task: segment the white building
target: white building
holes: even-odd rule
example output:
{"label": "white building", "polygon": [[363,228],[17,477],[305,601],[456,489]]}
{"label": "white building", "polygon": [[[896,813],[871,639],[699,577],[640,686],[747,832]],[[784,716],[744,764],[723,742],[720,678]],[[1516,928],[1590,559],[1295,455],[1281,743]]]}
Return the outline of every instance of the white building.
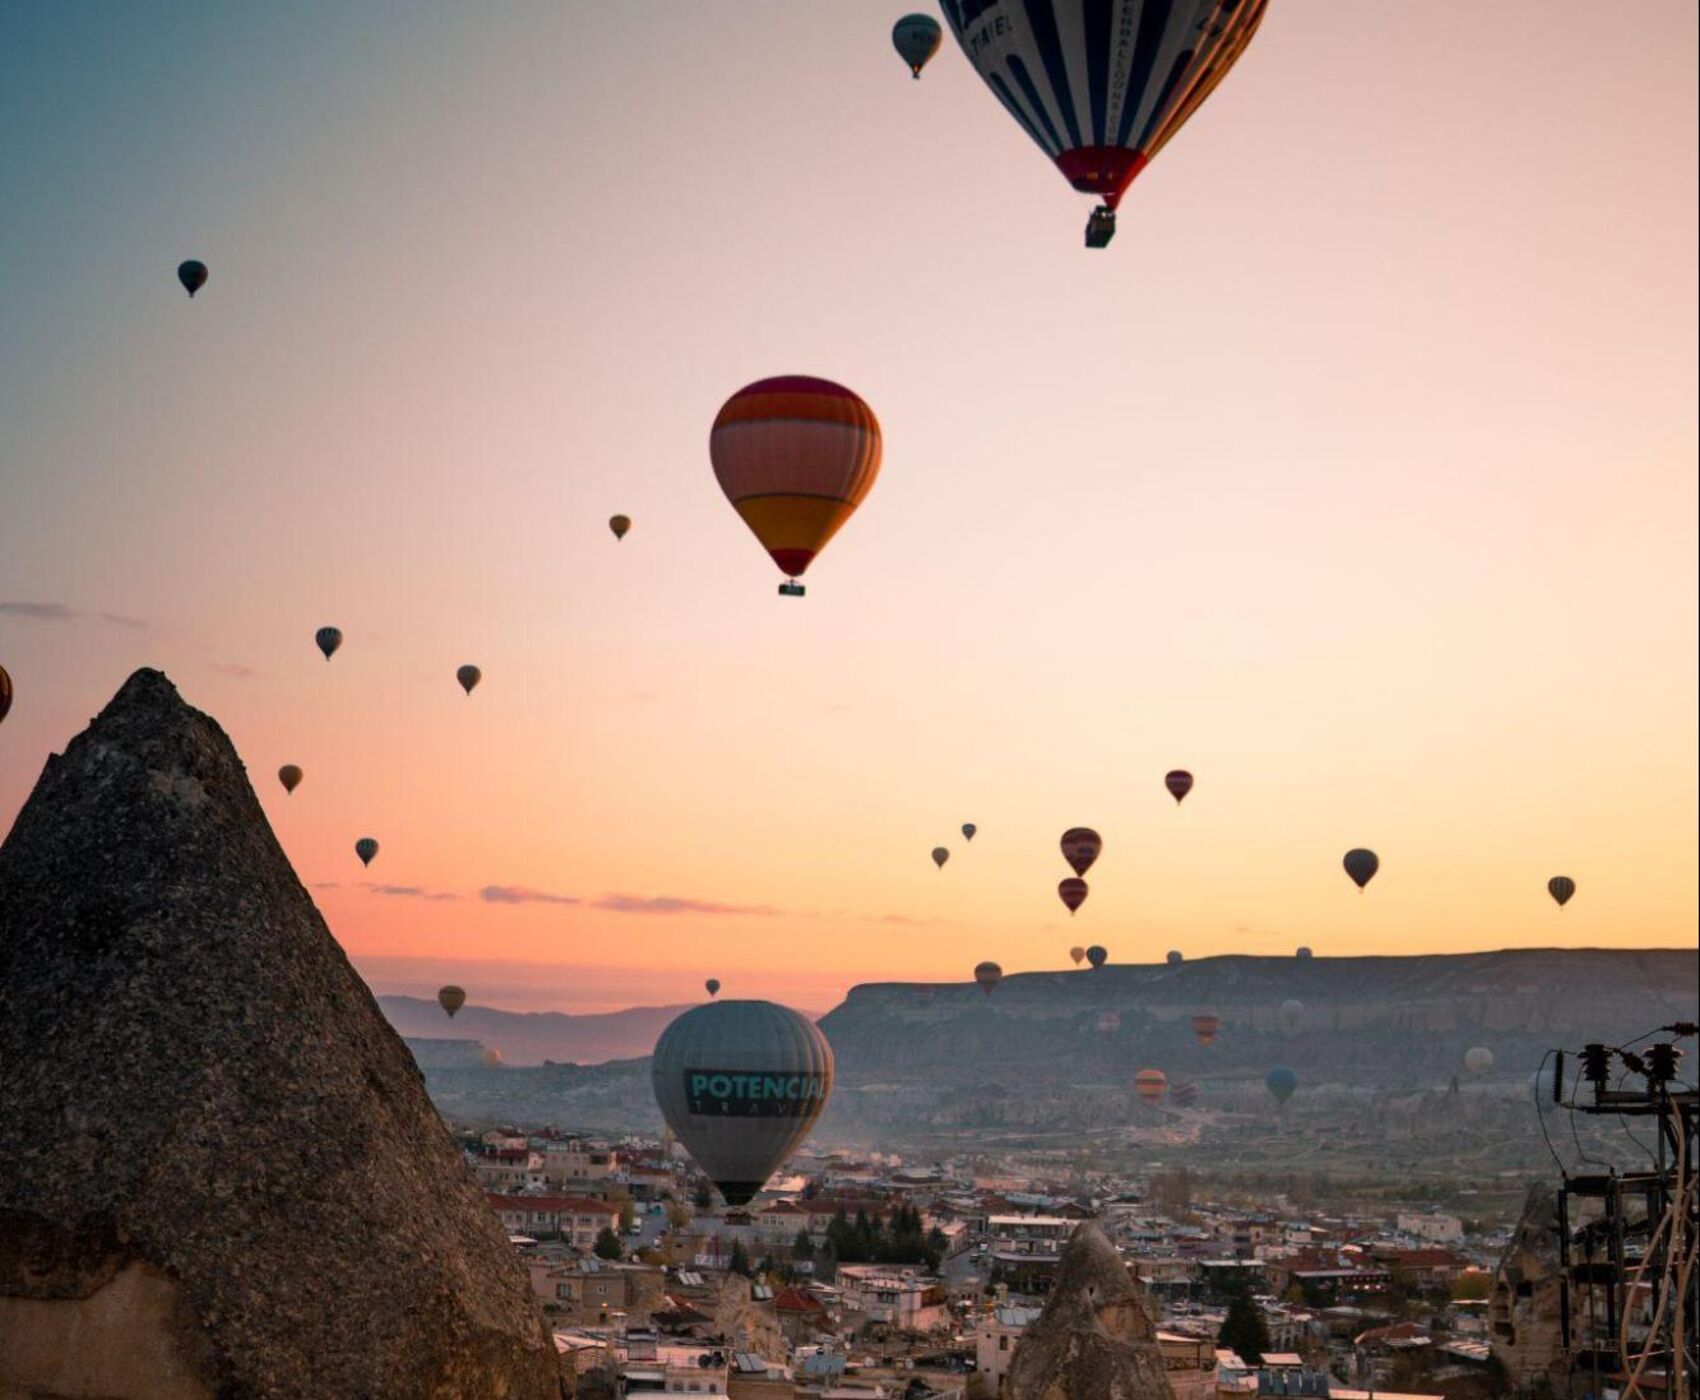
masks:
{"label": "white building", "polygon": [[1401,1212],[1397,1218],[1397,1228],[1400,1233],[1437,1244],[1458,1243],[1463,1241],[1464,1233],[1461,1220],[1454,1216],[1436,1213]]}
{"label": "white building", "polygon": [[1012,1360],[1016,1345],[1024,1329],[1039,1317],[1042,1309],[1036,1306],[1024,1306],[1002,1303],[981,1321],[975,1332],[976,1370],[993,1394],[1001,1394],[1004,1380]]}
{"label": "white building", "polygon": [[918,1270],[886,1265],[842,1265],[838,1271],[838,1283],[843,1304],[847,1309],[861,1314],[864,1321],[907,1332],[927,1332],[947,1324],[949,1318],[948,1289],[945,1283]]}

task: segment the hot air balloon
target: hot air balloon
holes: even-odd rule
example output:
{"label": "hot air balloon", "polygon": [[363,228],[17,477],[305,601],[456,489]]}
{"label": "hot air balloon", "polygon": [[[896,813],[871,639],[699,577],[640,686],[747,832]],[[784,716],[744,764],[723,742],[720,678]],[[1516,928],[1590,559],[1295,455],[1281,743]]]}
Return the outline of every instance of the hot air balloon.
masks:
{"label": "hot air balloon", "polygon": [[934,847],[931,853],[931,857],[937,867],[942,869],[948,860],[950,854],[947,848],[941,847]]}
{"label": "hot air balloon", "polygon": [[762,1188],[769,1176],[805,1139],[827,1104],[833,1084],[834,1058],[826,1038],[808,1018],[768,1001],[734,1000],[701,1004],[672,1021],[661,1034],[652,1057],[652,1080],[656,1101],[666,1122],[731,1205],[746,1205]]}
{"label": "hot air balloon", "polygon": [[208,280],[208,269],[202,261],[190,259],[180,263],[177,272],[178,280],[192,299]]}
{"label": "hot air balloon", "polygon": [[904,16],[897,21],[892,32],[892,42],[899,55],[910,68],[914,78],[919,80],[922,70],[937,51],[942,41],[942,27],[929,15],[916,13]]}
{"label": "hot air balloon", "polygon": [[1148,1104],[1156,1104],[1163,1098],[1167,1083],[1166,1075],[1160,1069],[1141,1069],[1134,1078],[1134,1086],[1140,1098]]}
{"label": "hot air balloon", "polygon": [[1106,964],[1108,956],[1107,950],[1099,945],[1093,945],[1087,948],[1087,959],[1094,970],[1100,969]]}
{"label": "hot air balloon", "polygon": [[1364,889],[1379,869],[1379,859],[1373,851],[1361,848],[1348,851],[1342,862],[1346,872],[1360,890]]}
{"label": "hot air balloon", "polygon": [[464,989],[456,985],[444,985],[437,994],[437,998],[442,1009],[452,1019],[465,1002],[466,998],[466,993]]}
{"label": "hot air balloon", "polygon": [[303,778],[303,771],[299,766],[292,764],[286,764],[279,768],[277,776],[286,793],[292,794]]}
{"label": "hot air balloon", "polygon": [[709,978],[704,983],[705,989],[711,998],[716,996],[721,988],[721,981],[717,978]]}
{"label": "hot air balloon", "polygon": [[1217,1037],[1221,1024],[1220,1018],[1212,1013],[1201,1013],[1191,1017],[1191,1027],[1200,1045],[1205,1046],[1211,1045]]}
{"label": "hot air balloon", "polygon": [[1312,949],[1308,946],[1301,945],[1296,949],[1295,956],[1298,960],[1310,960],[1313,956]]}
{"label": "hot air balloon", "polygon": [[1077,966],[1085,960],[1086,956],[1086,949],[1082,946],[1074,946],[1069,951],[1070,958]]}
{"label": "hot air balloon", "polygon": [[502,1052],[497,1047],[486,1047],[482,1052],[480,1057],[483,1067],[490,1069],[498,1068],[503,1062]]}
{"label": "hot air balloon", "polygon": [[481,669],[475,665],[467,664],[457,667],[456,678],[466,694],[469,696],[482,679]]}
{"label": "hot air balloon", "polygon": [[758,381],[736,392],[721,409],[710,433],[710,454],[716,477],[730,502],[788,579],[779,593],[802,597],[805,588],[796,582],[866,496],[878,475],[882,446],[880,427],[870,407],[852,391],[830,381],[804,376],[787,376]]}
{"label": "hot air balloon", "polygon": [[1172,770],[1165,775],[1165,787],[1179,805],[1194,786],[1193,774],[1185,770]]}
{"label": "hot air balloon", "polygon": [[1284,1104],[1293,1094],[1298,1086],[1298,1077],[1294,1071],[1284,1066],[1275,1066],[1266,1074],[1266,1087],[1279,1103]]}
{"label": "hot air balloon", "polygon": [[374,839],[369,837],[359,838],[355,844],[355,851],[364,866],[369,866],[379,849],[379,843]]}
{"label": "hot air balloon", "polygon": [[315,634],[315,642],[328,662],[332,656],[340,647],[344,638],[341,630],[335,627],[328,626],[319,628]]}
{"label": "hot air balloon", "polygon": [[1100,854],[1103,842],[1097,832],[1089,828],[1071,828],[1062,835],[1060,843],[1064,857],[1077,876],[1084,876]]}
{"label": "hot air balloon", "polygon": [[632,523],[630,518],[623,514],[617,514],[610,517],[608,525],[617,540],[622,540],[629,531]]}
{"label": "hot air balloon", "polygon": [[1168,966],[1175,967],[1181,966],[1184,960],[1183,955],[1179,950],[1170,950],[1166,955],[1166,962]]}
{"label": "hot air balloon", "polygon": [[[1577,891],[1575,881],[1566,876],[1556,876],[1549,880],[1547,886],[1549,893],[1562,909]],[[4,716],[4,701],[0,698],[0,717]],[[5,687],[0,684],[0,692]]]}
{"label": "hot air balloon", "polygon": [[1198,1086],[1193,1082],[1175,1083],[1169,1090],[1169,1100],[1178,1107],[1189,1107],[1197,1100]]}
{"label": "hot air balloon", "polygon": [[977,826],[973,823],[964,823],[961,828],[961,833],[966,841],[971,841],[977,832]]}
{"label": "hot air balloon", "polygon": [[1305,1010],[1303,1003],[1296,999],[1287,999],[1281,1003],[1278,1012],[1278,1018],[1282,1029],[1289,1031],[1295,1030],[1299,1027]]}
{"label": "hot air balloon", "polygon": [[1476,1046],[1466,1051],[1464,1058],[1465,1067],[1471,1075],[1481,1075],[1492,1069],[1494,1062],[1494,1055],[1487,1047]]}
{"label": "hot air balloon", "polygon": [[988,960],[977,964],[974,970],[974,979],[984,993],[989,996],[1003,979],[1003,972],[999,964]]}
{"label": "hot air balloon", "polygon": [[13,686],[9,674],[4,667],[0,665],[0,721],[4,721],[12,705],[13,693]]}
{"label": "hot air balloon", "polygon": [[1087,882],[1082,879],[1071,877],[1061,881],[1057,888],[1059,897],[1072,915],[1083,903],[1089,892]]}
{"label": "hot air balloon", "polygon": [[1170,0],[943,0],[946,17],[971,64],[1009,112],[1077,190],[1101,199],[1088,226],[1087,246],[1103,248],[1114,234],[1115,209],[1132,181],[1217,86],[1248,45],[1265,13],[1267,0],[1200,0],[1179,5]]}

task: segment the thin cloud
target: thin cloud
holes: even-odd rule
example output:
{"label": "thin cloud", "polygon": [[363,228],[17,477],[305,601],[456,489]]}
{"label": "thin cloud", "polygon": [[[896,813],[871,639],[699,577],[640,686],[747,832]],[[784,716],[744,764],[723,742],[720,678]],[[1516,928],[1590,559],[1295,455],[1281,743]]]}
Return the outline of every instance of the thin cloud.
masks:
{"label": "thin cloud", "polygon": [[666,915],[682,914],[721,915],[735,915],[765,917],[777,916],[781,911],[770,906],[752,905],[735,905],[667,896],[645,897],[622,894],[609,894],[598,899],[592,907],[597,909],[624,913]]}
{"label": "thin cloud", "polygon": [[332,881],[321,881],[312,883],[311,888],[323,890],[333,890],[342,888],[340,882]]}
{"label": "thin cloud", "polygon": [[461,897],[455,893],[429,891],[419,886],[387,884],[376,884],[368,882],[363,885],[368,893],[385,897],[421,899],[431,901],[454,901]]}
{"label": "thin cloud", "polygon": [[479,891],[479,898],[488,903],[515,905],[529,904],[576,905],[584,902],[578,897],[550,893],[520,886],[487,885]]}
{"label": "thin cloud", "polygon": [[101,620],[109,624],[135,630],[146,630],[149,625],[146,620],[126,615],[104,612],[97,614]]}
{"label": "thin cloud", "polygon": [[77,611],[57,602],[0,601],[0,614],[27,618],[40,621],[62,622],[75,620],[79,615]]}
{"label": "thin cloud", "polygon": [[227,662],[209,663],[209,669],[219,674],[232,678],[245,679],[254,677],[257,673],[254,669],[241,663]]}

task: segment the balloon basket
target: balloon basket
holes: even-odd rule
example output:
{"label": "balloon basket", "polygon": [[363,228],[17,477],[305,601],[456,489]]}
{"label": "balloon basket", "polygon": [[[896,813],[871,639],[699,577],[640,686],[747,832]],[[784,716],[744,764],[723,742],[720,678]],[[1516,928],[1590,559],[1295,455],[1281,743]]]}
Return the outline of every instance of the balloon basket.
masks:
{"label": "balloon basket", "polygon": [[1090,249],[1100,249],[1106,247],[1114,236],[1116,226],[1115,213],[1106,204],[1095,209],[1089,218],[1085,234],[1085,246]]}
{"label": "balloon basket", "polygon": [[805,595],[805,586],[793,580],[782,583],[778,586],[778,592],[780,596],[801,597]]}

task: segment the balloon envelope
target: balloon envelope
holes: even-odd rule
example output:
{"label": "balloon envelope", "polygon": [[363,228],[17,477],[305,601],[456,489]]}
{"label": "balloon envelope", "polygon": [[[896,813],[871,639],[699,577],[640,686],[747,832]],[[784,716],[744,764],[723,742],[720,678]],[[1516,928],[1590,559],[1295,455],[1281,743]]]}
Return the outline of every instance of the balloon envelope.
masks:
{"label": "balloon envelope", "polygon": [[1168,966],[1174,967],[1181,966],[1184,961],[1183,954],[1177,950],[1170,950],[1166,956],[1166,962]]}
{"label": "balloon envelope", "polygon": [[502,1052],[496,1047],[486,1047],[481,1054],[481,1063],[486,1068],[495,1068],[500,1066],[503,1061]]}
{"label": "balloon envelope", "polygon": [[367,837],[358,839],[355,845],[356,853],[364,866],[369,866],[379,849],[379,843],[373,838]]}
{"label": "balloon envelope", "polygon": [[988,996],[1002,980],[1003,972],[999,964],[990,960],[979,963],[974,970],[974,977],[976,982]]}
{"label": "balloon envelope", "polygon": [[1276,1066],[1266,1074],[1266,1086],[1271,1094],[1281,1103],[1285,1103],[1293,1094],[1298,1086],[1298,1077],[1294,1071],[1284,1066]]}
{"label": "balloon envelope", "polygon": [[1059,897],[1072,915],[1084,902],[1089,892],[1087,882],[1082,879],[1071,877],[1061,881],[1057,888]]}
{"label": "balloon envelope", "polygon": [[1491,1070],[1494,1064],[1493,1052],[1485,1047],[1476,1046],[1467,1050],[1464,1059],[1465,1067],[1471,1074],[1479,1075]]}
{"label": "balloon envelope", "polygon": [[205,264],[198,260],[191,259],[180,263],[177,272],[178,279],[191,298],[203,287],[208,279],[208,270]]}
{"label": "balloon envelope", "polygon": [[878,475],[882,448],[880,427],[869,405],[849,389],[830,381],[806,376],[785,376],[755,382],[738,391],[722,406],[710,433],[710,456],[718,482],[732,505],[784,574],[794,579],[802,575],[867,495]]}
{"label": "balloon envelope", "polygon": [[1107,950],[1099,945],[1092,945],[1087,950],[1087,958],[1093,969],[1100,969],[1106,964],[1108,956]]}
{"label": "balloon envelope", "polygon": [[467,695],[471,695],[472,690],[480,683],[482,676],[481,669],[475,665],[468,664],[457,667],[456,676],[457,680]]}
{"label": "balloon envelope", "polygon": [[630,529],[632,522],[628,516],[621,514],[617,514],[609,518],[609,527],[617,540],[623,539]]}
{"label": "balloon envelope", "polygon": [[721,983],[719,979],[715,978],[709,978],[704,982],[705,989],[711,997],[716,996],[721,988]]}
{"label": "balloon envelope", "polygon": [[1197,0],[1179,5],[1171,0],[944,0],[944,14],[970,63],[1008,111],[1076,190],[1098,196],[1113,210],[1130,183],[1206,99],[1245,50],[1265,13],[1267,0]]}
{"label": "balloon envelope", "polygon": [[1202,1013],[1191,1017],[1191,1027],[1199,1043],[1205,1046],[1212,1044],[1219,1032],[1221,1024],[1219,1017],[1212,1013]]}
{"label": "balloon envelope", "polygon": [[803,1142],[826,1106],[833,1084],[834,1058],[826,1038],[812,1022],[796,1012],[768,1001],[736,1001],[703,1003],[677,1018],[664,1029],[652,1056],[652,1084],[664,1120],[732,1206],[752,1200],[778,1166]]}
{"label": "balloon envelope", "polygon": [[464,989],[456,985],[444,985],[437,994],[437,998],[442,1008],[451,1019],[466,1001],[466,993]]}
{"label": "balloon envelope", "polygon": [[942,30],[936,19],[929,15],[917,13],[904,16],[897,21],[892,32],[892,42],[899,55],[910,68],[913,76],[918,79],[924,67],[937,51],[942,41]]}
{"label": "balloon envelope", "polygon": [[1082,946],[1075,946],[1068,951],[1071,959],[1077,966],[1085,960],[1086,956],[1086,949]]}
{"label": "balloon envelope", "polygon": [[1178,804],[1184,799],[1193,787],[1194,781],[1192,774],[1185,770],[1174,770],[1165,775],[1165,786]]}
{"label": "balloon envelope", "polygon": [[1292,1030],[1297,1029],[1302,1019],[1304,1008],[1303,1003],[1296,999],[1287,999],[1280,1004],[1278,1015],[1280,1024],[1283,1029]]}
{"label": "balloon envelope", "polygon": [[[1562,909],[1575,894],[1576,888],[1575,881],[1565,876],[1556,876],[1549,880],[1547,887],[1550,895]],[[3,705],[0,705],[0,717],[4,712]]]}
{"label": "balloon envelope", "polygon": [[1099,856],[1103,843],[1097,832],[1089,828],[1071,828],[1063,834],[1060,844],[1064,857],[1077,876],[1083,876]]}
{"label": "balloon envelope", "polygon": [[1178,1106],[1185,1107],[1191,1106],[1197,1100],[1198,1088],[1195,1083],[1175,1083],[1169,1090],[1170,1101]]}
{"label": "balloon envelope", "polygon": [[949,858],[949,852],[947,848],[937,847],[931,851],[931,857],[936,866],[941,868],[945,865]]}
{"label": "balloon envelope", "polygon": [[315,634],[315,643],[328,661],[341,645],[343,640],[343,635],[340,629],[329,626],[319,628]]}
{"label": "balloon envelope", "polygon": [[292,764],[285,764],[278,771],[278,778],[287,793],[292,794],[303,778],[303,771],[299,766]]}
{"label": "balloon envelope", "polygon": [[11,708],[13,696],[13,686],[9,674],[4,667],[0,665],[0,721],[3,721]]}
{"label": "balloon envelope", "polygon": [[1376,874],[1379,868],[1379,859],[1373,851],[1361,848],[1350,850],[1344,857],[1342,863],[1347,873],[1361,891]]}
{"label": "balloon envelope", "polygon": [[1301,945],[1296,950],[1295,955],[1298,960],[1309,960],[1314,956],[1311,947]]}
{"label": "balloon envelope", "polygon": [[1148,1103],[1156,1103],[1162,1099],[1167,1083],[1166,1076],[1163,1071],[1155,1069],[1143,1069],[1136,1074],[1134,1081],[1135,1088],[1141,1099]]}
{"label": "balloon envelope", "polygon": [[966,841],[971,841],[977,832],[977,826],[973,823],[964,823],[961,828],[961,833]]}

